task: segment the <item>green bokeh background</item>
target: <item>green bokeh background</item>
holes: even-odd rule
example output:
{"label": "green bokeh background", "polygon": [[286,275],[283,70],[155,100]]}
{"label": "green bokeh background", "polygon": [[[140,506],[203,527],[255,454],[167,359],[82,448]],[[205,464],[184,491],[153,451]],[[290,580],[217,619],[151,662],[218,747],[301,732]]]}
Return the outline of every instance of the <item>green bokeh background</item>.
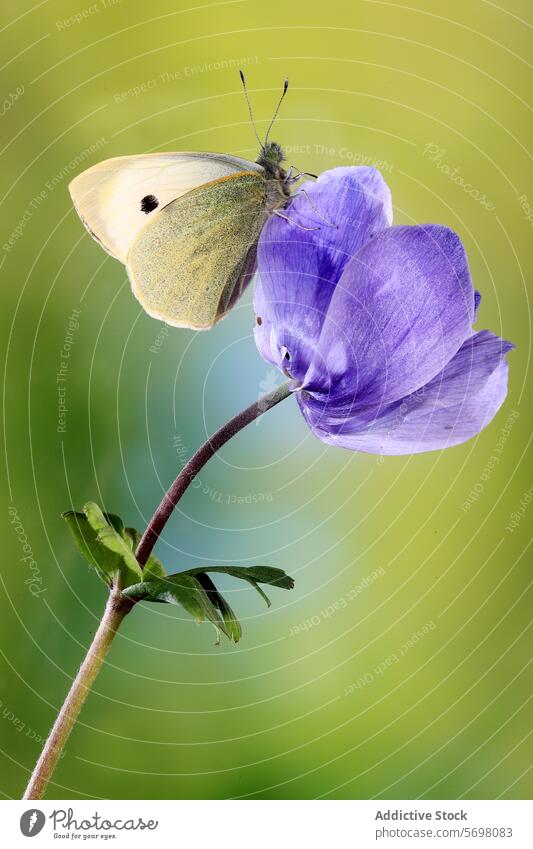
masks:
{"label": "green bokeh background", "polygon": [[[88,237],[70,204],[68,177],[104,158],[129,153],[186,149],[219,150],[254,159],[256,149],[237,75],[239,65],[246,69],[258,124],[264,131],[285,74],[292,84],[273,136],[289,148],[289,162],[315,173],[338,165],[379,163],[392,189],[397,223],[440,222],[457,230],[468,248],[473,279],[484,295],[478,328],[488,327],[518,344],[510,359],[510,392],[504,408],[479,438],[447,452],[385,459],[326,447],[309,434],[293,401],[287,401],[224,448],[184,499],[156,550],[170,568],[207,563],[268,564],[284,567],[297,579],[293,593],[273,590],[269,612],[254,592],[223,581],[246,629],[240,645],[215,647],[211,627],[197,626],[176,608],[142,605],[126,620],[50,786],[50,798],[371,798],[523,798],[531,794],[529,733],[530,579],[528,492],[527,448],[532,410],[525,385],[531,345],[528,297],[532,235],[524,204],[533,202],[530,180],[531,7],[527,0],[426,2],[256,2],[252,0],[199,4],[179,0],[15,3],[4,3],[1,37],[2,98],[24,89],[2,116],[2,246],[26,213],[26,224],[11,250],[0,249],[5,352],[5,463],[2,563],[0,789],[7,798],[20,796],[45,735],[95,629],[106,592],[75,551],[58,513],[93,497],[141,529],[182,460],[215,428],[280,380],[255,350],[250,291],[234,312],[210,333],[169,331],[143,313],[130,291],[124,269]],[[68,364],[66,433],[58,433],[57,378],[69,315],[81,310]],[[9,507],[15,508],[37,563],[40,595],[33,596]],[[428,632],[402,655],[401,646],[419,629]],[[507,530],[513,512],[521,515],[515,529]],[[471,195],[457,182],[458,174],[474,189]],[[426,146],[442,151],[432,163]]]}

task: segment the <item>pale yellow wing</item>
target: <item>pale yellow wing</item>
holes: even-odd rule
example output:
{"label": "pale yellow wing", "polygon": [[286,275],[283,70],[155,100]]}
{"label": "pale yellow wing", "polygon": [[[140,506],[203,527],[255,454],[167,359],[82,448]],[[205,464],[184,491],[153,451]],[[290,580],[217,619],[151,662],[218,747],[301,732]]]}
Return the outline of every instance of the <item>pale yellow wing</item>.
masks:
{"label": "pale yellow wing", "polygon": [[166,205],[197,187],[232,174],[247,171],[262,173],[263,169],[255,163],[225,154],[197,152],[182,152],[118,157],[106,160],[84,171],[71,182],[69,187],[76,210],[92,236],[113,256],[125,263],[129,250],[138,233],[150,218],[156,217]]}
{"label": "pale yellow wing", "polygon": [[126,264],[134,294],[149,314],[174,326],[203,329],[213,326],[235,303],[253,273],[257,240],[267,215],[266,206],[267,184],[262,173],[245,172],[220,179],[196,189],[169,204],[141,229],[131,247]]}

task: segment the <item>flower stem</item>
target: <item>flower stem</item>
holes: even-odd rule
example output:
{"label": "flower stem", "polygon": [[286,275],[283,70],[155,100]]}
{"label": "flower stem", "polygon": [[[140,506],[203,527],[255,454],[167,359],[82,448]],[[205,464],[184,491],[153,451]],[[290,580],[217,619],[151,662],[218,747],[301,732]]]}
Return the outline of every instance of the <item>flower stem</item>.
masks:
{"label": "flower stem", "polygon": [[[103,617],[90,647],[56,719],[24,794],[23,799],[41,799],[65,745],[119,627],[124,618],[136,603],[122,595],[120,587],[116,587],[111,590]],[[153,515],[137,547],[136,556],[140,565],[144,566],[161,532],[182,495],[207,461],[230,439],[247,425],[291,394],[290,382],[286,382],[251,405],[231,419],[200,447],[177,476]]]}
{"label": "flower stem", "polygon": [[23,797],[25,799],[41,799],[45,792],[47,785],[61,755],[63,749],[118,629],[123,619],[133,606],[132,602],[122,595],[120,589],[116,588],[109,595],[105,611],[90,647],[56,719],[29,782]]}
{"label": "flower stem", "polygon": [[226,442],[247,425],[291,394],[291,381],[287,381],[249,406],[230,420],[222,427],[199,448],[183,468],[167,491],[151,519],[138,545],[136,552],[136,557],[141,566],[145,565],[152,550],[165,525],[181,497],[196,476],[205,464]]}

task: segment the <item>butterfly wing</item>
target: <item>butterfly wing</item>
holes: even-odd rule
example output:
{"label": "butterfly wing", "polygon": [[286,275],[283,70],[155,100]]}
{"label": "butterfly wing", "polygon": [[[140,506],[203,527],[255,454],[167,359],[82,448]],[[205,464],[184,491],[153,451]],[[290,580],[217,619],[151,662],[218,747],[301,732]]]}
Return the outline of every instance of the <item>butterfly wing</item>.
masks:
{"label": "butterfly wing", "polygon": [[212,327],[234,304],[249,281],[255,269],[255,257],[257,241],[267,215],[267,182],[262,173],[246,171],[224,177],[195,189],[168,204],[138,232],[129,252],[126,265],[134,293],[149,314],[174,326],[201,329]]}
{"label": "butterfly wing", "polygon": [[113,256],[125,263],[128,252],[139,232],[149,220],[155,218],[166,205],[199,186],[227,176],[245,171],[262,174],[263,169],[255,163],[225,154],[196,152],[183,152],[118,157],[106,160],[84,171],[71,182],[69,187],[76,210],[92,236]]}

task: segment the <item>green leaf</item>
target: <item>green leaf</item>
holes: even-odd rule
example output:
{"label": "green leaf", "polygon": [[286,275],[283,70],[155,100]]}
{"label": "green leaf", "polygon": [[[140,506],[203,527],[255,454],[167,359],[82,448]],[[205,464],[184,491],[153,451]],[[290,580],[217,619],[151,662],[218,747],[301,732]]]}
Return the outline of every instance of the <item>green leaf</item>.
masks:
{"label": "green leaf", "polygon": [[123,593],[126,597],[149,601],[173,603],[181,606],[200,623],[208,620],[232,640],[232,635],[209,596],[198,579],[191,575],[184,572],[161,578],[156,578],[126,587]]}
{"label": "green leaf", "polygon": [[82,554],[96,570],[100,577],[109,585],[116,581],[125,586],[142,579],[142,571],[133,553],[130,540],[127,536],[122,520],[114,514],[104,514],[95,502],[88,502],[84,508],[84,513],[69,511],[62,514],[66,521]]}
{"label": "green leaf", "polygon": [[[144,575],[145,580],[127,587],[123,592],[125,596],[137,600],[179,604],[199,622],[210,621],[231,640],[237,643],[242,635],[242,628],[234,612],[217,588],[207,573],[224,573],[246,581],[254,587],[270,606],[270,601],[258,583],[263,583],[291,590],[295,583],[282,569],[264,566],[246,567],[211,566],[196,568],[164,577]],[[134,532],[127,529],[135,541]]]}
{"label": "green leaf", "polygon": [[228,637],[236,643],[239,642],[242,635],[242,628],[234,612],[223,596],[219,592],[209,576],[205,572],[197,575],[196,578],[202,586],[215,608],[219,610],[226,626]]}
{"label": "green leaf", "polygon": [[98,542],[120,557],[119,567],[123,588],[143,579],[142,570],[133,553],[130,539],[126,536],[123,526],[120,533],[112,524],[108,523],[105,516],[97,504],[93,502],[87,502],[83,509],[90,525],[97,535]]}
{"label": "green leaf", "polygon": [[[61,514],[65,520],[82,555],[96,571],[100,578],[108,585],[112,584],[113,577],[119,570],[121,559],[116,553],[112,552],[100,543],[95,532],[84,513],[73,511],[67,511]],[[113,514],[104,514],[106,520],[119,532],[123,526],[120,517]]]}
{"label": "green leaf", "polygon": [[208,567],[196,567],[190,570],[187,570],[187,574],[196,576],[207,572],[228,574],[236,578],[246,581],[252,585],[266,602],[269,607],[271,606],[271,601],[263,590],[258,584],[261,583],[279,587],[285,589],[292,589],[295,581],[280,568],[264,566],[243,567],[221,566],[210,566]]}
{"label": "green leaf", "polygon": [[[142,572],[144,580],[148,580],[153,577],[163,577],[167,575],[166,569],[158,558],[153,554],[150,554]],[[131,545],[132,551],[135,552],[142,536],[141,533],[134,528],[127,527],[124,530],[126,536],[129,540]]]}

